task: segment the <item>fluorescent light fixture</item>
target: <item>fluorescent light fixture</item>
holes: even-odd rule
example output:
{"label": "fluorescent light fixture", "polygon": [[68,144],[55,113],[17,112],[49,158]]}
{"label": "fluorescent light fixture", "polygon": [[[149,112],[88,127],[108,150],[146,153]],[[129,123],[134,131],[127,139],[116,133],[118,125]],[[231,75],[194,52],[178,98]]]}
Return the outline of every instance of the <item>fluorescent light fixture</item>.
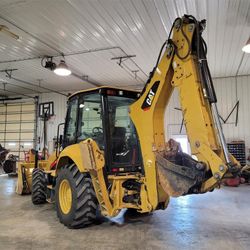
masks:
{"label": "fluorescent light fixture", "polygon": [[61,60],[60,62],[54,70],[54,73],[60,76],[67,76],[71,74],[71,71],[68,67],[64,60]]}
{"label": "fluorescent light fixture", "polygon": [[88,107],[84,110],[89,111],[90,109]]}
{"label": "fluorescent light fixture", "polygon": [[8,146],[16,146],[16,143],[12,142],[8,143]]}
{"label": "fluorescent light fixture", "polygon": [[79,108],[83,108],[85,105],[84,104],[80,104],[79,107]]}
{"label": "fluorescent light fixture", "polygon": [[26,142],[25,141],[24,146],[32,146],[32,143],[30,142]]}
{"label": "fluorescent light fixture", "polygon": [[249,38],[246,44],[245,45],[244,47],[243,45],[242,51],[246,53],[250,53],[250,38]]}

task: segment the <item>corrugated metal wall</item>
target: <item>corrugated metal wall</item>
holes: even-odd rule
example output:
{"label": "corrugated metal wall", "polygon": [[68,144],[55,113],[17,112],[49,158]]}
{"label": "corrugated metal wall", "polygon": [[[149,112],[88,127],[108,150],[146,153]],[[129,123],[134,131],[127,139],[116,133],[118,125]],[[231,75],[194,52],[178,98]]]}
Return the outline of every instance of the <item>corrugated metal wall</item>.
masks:
{"label": "corrugated metal wall", "polygon": [[[241,76],[236,79],[235,77],[214,79],[214,83],[218,100],[218,107],[220,115],[225,119],[228,115],[238,100],[239,100],[239,116],[238,125],[235,127],[235,122],[236,112],[234,111],[226,124],[223,124],[223,128],[227,141],[236,140],[245,140],[247,148],[250,148],[250,131],[249,127],[250,121],[250,102],[249,98],[250,94],[250,76]],[[40,94],[39,98],[40,102],[54,101],[55,105],[55,117],[51,118],[48,124],[48,140],[51,144],[53,139],[56,135],[57,129],[57,123],[64,122],[66,111],[66,102],[67,98],[61,95],[50,93]],[[185,127],[180,134],[180,128],[182,119],[182,115],[181,111],[174,109],[180,107],[177,92],[174,92],[169,105],[166,111],[165,122],[167,134],[166,134],[169,139],[172,135],[185,134]],[[41,135],[41,131],[43,124],[39,120],[38,135]]]}
{"label": "corrugated metal wall", "polygon": [[250,105],[250,99],[249,101],[250,93],[250,88],[249,84],[250,80],[250,76],[245,76],[245,77],[217,79],[215,87],[218,94],[218,103],[219,111],[224,119],[230,112],[238,99],[239,101],[239,119],[238,126],[235,126],[234,122],[235,122],[236,113],[234,112],[227,123],[223,125],[224,132],[226,137],[228,141],[233,140],[245,140],[248,148],[250,148],[250,131],[249,127],[250,121],[250,111],[249,113]]}
{"label": "corrugated metal wall", "polygon": [[[226,124],[223,124],[223,130],[227,141],[229,142],[232,140],[245,140],[247,148],[250,148],[250,131],[249,127],[250,121],[250,98],[250,76],[242,76],[240,77],[218,78],[214,79],[214,84],[218,100],[218,108],[219,112],[223,119],[226,119],[235,105],[238,99],[239,101],[239,110],[238,125],[235,127],[236,109],[232,114],[228,120]],[[175,91],[166,112],[165,122],[167,129],[167,136],[168,138],[174,135],[181,134],[185,134],[185,130],[184,127],[181,133],[180,132],[181,123],[182,119],[182,115],[181,111],[174,109],[180,107],[178,97],[178,95]]]}

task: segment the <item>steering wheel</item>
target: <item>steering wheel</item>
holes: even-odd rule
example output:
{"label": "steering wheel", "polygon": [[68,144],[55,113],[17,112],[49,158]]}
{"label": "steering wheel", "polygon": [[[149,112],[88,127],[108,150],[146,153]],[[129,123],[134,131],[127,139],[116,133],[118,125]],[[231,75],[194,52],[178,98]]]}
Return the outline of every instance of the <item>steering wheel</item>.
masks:
{"label": "steering wheel", "polygon": [[102,134],[103,133],[103,129],[100,127],[95,127],[92,129],[92,133],[95,134]]}

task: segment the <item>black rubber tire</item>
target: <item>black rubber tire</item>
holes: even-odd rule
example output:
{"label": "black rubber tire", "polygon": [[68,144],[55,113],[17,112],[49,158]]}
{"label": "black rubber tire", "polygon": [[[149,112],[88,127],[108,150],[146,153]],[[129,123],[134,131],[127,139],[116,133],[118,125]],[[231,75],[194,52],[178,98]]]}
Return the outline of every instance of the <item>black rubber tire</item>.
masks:
{"label": "black rubber tire", "polygon": [[5,173],[9,174],[15,172],[16,165],[16,161],[11,160],[7,159],[9,160],[5,160],[5,162],[3,164],[3,169]]}
{"label": "black rubber tire", "polygon": [[34,168],[32,174],[32,189],[31,193],[32,203],[35,205],[43,204],[46,203],[46,192],[47,186],[46,181],[45,174],[42,169],[36,168]]}
{"label": "black rubber tire", "polygon": [[[66,166],[61,169],[56,180],[56,186],[55,190],[57,215],[61,223],[69,228],[73,228],[75,229],[84,227],[93,223],[96,219],[98,204],[95,192],[92,183],[92,181],[89,175],[81,173],[75,164],[70,165]],[[60,208],[59,195],[59,191],[60,183],[66,179],[69,183],[71,188],[72,194],[72,205],[70,210],[68,214],[64,214]]]}

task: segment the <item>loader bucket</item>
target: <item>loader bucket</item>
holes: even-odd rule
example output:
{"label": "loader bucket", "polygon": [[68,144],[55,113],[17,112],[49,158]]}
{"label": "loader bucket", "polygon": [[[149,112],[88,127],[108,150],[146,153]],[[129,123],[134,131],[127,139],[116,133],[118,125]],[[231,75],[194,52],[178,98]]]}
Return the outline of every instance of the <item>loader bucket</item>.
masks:
{"label": "loader bucket", "polygon": [[29,194],[31,193],[32,179],[32,172],[34,168],[35,163],[26,163],[20,162],[18,165],[18,178],[16,188],[16,193],[21,195],[24,194]]}

